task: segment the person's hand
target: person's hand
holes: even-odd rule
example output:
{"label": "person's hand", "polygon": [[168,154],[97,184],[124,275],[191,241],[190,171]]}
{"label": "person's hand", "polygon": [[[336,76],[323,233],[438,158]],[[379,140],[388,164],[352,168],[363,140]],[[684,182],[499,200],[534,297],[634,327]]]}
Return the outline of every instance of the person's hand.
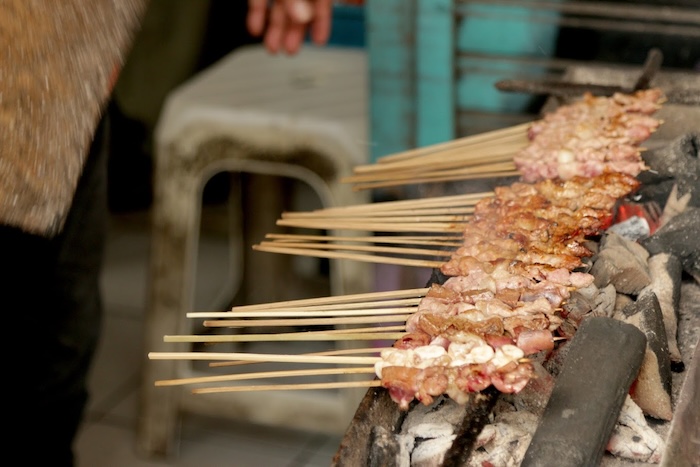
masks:
{"label": "person's hand", "polygon": [[264,43],[267,49],[273,53],[283,50],[290,54],[296,53],[299,49],[308,30],[314,43],[321,45],[326,43],[330,34],[332,11],[332,0],[249,0],[249,8],[247,18],[247,26],[251,34],[257,36],[264,35]]}

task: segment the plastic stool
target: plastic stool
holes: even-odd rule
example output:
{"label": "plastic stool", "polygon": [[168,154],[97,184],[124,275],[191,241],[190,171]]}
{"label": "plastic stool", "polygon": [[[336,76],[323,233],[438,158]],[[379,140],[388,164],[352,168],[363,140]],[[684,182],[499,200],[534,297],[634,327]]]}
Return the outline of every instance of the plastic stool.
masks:
{"label": "plastic stool", "polygon": [[[352,166],[368,163],[366,55],[362,50],[306,47],[295,57],[271,56],[258,45],[237,50],[177,89],[169,96],[158,124],[156,142],[150,282],[145,337],[146,351],[172,351],[189,349],[163,343],[163,335],[192,333],[185,312],[193,311],[196,256],[198,242],[202,189],[209,178],[220,171],[242,172],[289,177],[306,183],[314,190],[325,207],[368,202],[368,196],[339,181],[352,173]],[[146,361],[144,373],[138,439],[138,448],[148,456],[166,456],[172,452],[181,413],[186,412],[245,420],[256,423],[341,433],[346,429],[362,396],[362,391],[227,393],[192,396],[189,387],[154,387],[154,381],[194,376],[193,364],[173,361]],[[371,273],[366,263],[330,260],[331,294],[361,293],[371,291]],[[262,265],[246,265],[245,273],[269,279],[272,287],[275,272],[269,262]],[[254,222],[263,213],[251,213],[244,221]],[[361,235],[343,231],[333,235]]]}

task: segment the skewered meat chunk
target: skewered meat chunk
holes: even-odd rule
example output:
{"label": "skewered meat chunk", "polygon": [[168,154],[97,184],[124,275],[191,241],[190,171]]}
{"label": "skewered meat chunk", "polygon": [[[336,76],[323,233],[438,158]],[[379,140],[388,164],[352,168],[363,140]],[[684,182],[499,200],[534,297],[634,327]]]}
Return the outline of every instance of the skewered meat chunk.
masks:
{"label": "skewered meat chunk", "polygon": [[501,392],[514,393],[524,389],[533,374],[532,364],[521,360],[525,355],[554,350],[554,334],[564,322],[562,305],[570,296],[570,289],[590,286],[594,280],[592,275],[575,271],[592,252],[585,244],[586,236],[600,233],[611,221],[616,197],[628,194],[639,186],[628,174],[606,174],[593,178],[574,177],[565,181],[546,181],[534,184],[519,183],[507,188],[496,189],[496,197],[484,200],[477,205],[474,218],[465,228],[463,244],[440,269],[448,278],[443,285],[433,285],[406,323],[407,335],[397,341],[392,350],[384,352],[375,369],[392,398],[404,410],[414,398],[428,405],[437,395],[446,394],[460,402],[468,400],[471,393],[493,386]]}
{"label": "skewered meat chunk", "polygon": [[525,181],[533,181],[558,178],[567,180],[577,176],[594,177],[606,172],[619,172],[635,176],[646,168],[641,156],[639,145],[650,137],[661,123],[650,115],[658,110],[663,99],[662,93],[657,89],[640,91],[632,95],[615,94],[611,97],[595,97],[588,93],[579,101],[560,108],[532,125],[527,133],[531,143],[513,158]]}

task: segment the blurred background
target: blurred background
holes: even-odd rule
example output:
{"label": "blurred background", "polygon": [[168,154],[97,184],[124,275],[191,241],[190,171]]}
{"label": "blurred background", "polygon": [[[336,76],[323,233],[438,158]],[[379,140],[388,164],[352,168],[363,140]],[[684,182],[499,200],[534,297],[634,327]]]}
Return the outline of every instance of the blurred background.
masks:
{"label": "blurred background", "polygon": [[[355,50],[366,58],[367,112],[359,116],[367,129],[367,141],[362,142],[367,163],[388,154],[533,120],[539,114],[547,96],[500,92],[493,86],[498,80],[560,78],[570,67],[600,65],[639,70],[651,47],[663,51],[663,69],[700,73],[700,35],[698,24],[672,13],[697,7],[697,0],[653,1],[616,0],[607,2],[551,1],[368,0],[336,2],[332,35],[327,50]],[[148,313],[147,302],[152,221],[155,136],[165,101],[174,91],[241,49],[261,46],[245,29],[246,2],[226,0],[151,0],[148,13],[118,82],[109,109],[111,137],[109,172],[110,235],[102,281],[107,315],[104,334],[91,382],[93,393],[87,422],[79,438],[78,455],[80,466],[329,466],[343,431],[297,429],[293,420],[281,427],[208,415],[183,414],[179,419],[175,452],[167,458],[151,457],[138,449],[137,428],[140,414],[139,391],[144,383],[142,369],[148,349],[143,345]],[[230,202],[232,193],[241,190],[239,175],[223,172],[212,175],[203,190],[194,306],[199,310],[224,310],[231,305],[248,301],[234,285],[243,282],[242,271],[231,271]],[[372,269],[372,290],[421,287],[430,272],[380,266]],[[294,296],[322,296],[331,293],[328,262],[320,261],[295,285]],[[410,188],[372,193],[375,201],[421,195]],[[297,211],[316,208],[319,200],[303,195],[294,207]],[[252,410],[265,411],[265,394]],[[571,5],[591,7],[578,12]],[[262,213],[276,219],[280,212]],[[242,220],[254,214],[243,211]]]}

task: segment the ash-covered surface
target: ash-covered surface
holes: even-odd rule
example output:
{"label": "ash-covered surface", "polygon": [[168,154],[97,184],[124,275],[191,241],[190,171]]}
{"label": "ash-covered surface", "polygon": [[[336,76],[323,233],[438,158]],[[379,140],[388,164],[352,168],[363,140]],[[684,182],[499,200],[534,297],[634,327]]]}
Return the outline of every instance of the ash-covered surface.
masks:
{"label": "ash-covered surface", "polygon": [[61,227],[70,205],[96,127],[110,92],[114,73],[121,64],[148,0],[65,0],[55,1],[33,0],[3,0],[0,4],[0,56],[0,84],[2,91],[0,95],[0,180],[0,222],[34,233],[45,235],[56,233]]}

